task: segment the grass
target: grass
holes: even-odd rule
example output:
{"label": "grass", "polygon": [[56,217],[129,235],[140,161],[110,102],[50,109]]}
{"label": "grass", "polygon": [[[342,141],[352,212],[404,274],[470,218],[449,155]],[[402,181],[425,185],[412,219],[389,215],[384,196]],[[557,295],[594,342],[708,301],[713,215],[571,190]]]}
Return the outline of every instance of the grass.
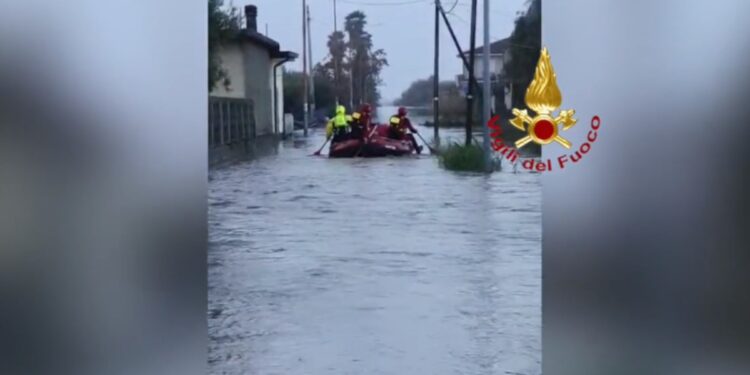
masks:
{"label": "grass", "polygon": [[467,146],[462,144],[455,143],[439,149],[439,162],[442,167],[448,170],[461,171],[482,172],[486,172],[485,164],[484,153],[481,147],[474,144]]}

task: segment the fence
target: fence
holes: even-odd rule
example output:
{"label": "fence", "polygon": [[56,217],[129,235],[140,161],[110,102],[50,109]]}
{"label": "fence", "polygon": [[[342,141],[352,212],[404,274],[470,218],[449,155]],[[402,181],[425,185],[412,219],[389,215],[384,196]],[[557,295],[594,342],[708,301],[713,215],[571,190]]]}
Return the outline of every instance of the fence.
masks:
{"label": "fence", "polygon": [[247,140],[255,138],[255,130],[254,109],[253,102],[245,99],[225,98],[209,97],[209,111],[208,132],[209,148],[227,145],[241,144],[246,142]]}

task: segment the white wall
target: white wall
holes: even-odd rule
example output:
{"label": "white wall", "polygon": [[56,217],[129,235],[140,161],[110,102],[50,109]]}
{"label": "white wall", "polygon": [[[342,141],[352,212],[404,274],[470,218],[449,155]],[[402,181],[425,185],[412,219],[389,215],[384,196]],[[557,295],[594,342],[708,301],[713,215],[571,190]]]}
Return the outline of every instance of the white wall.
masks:
{"label": "white wall", "polygon": [[230,81],[229,89],[226,89],[220,81],[216,88],[209,93],[210,96],[214,96],[238,98],[245,98],[245,79],[243,53],[240,45],[235,44],[231,44],[219,47],[217,55],[221,58],[222,66],[226,71],[229,77]]}
{"label": "white wall", "polygon": [[[276,134],[284,134],[284,101],[283,78],[283,64],[276,69],[276,95],[275,99],[276,105],[276,112],[274,121],[277,121],[275,130]],[[279,62],[280,60],[276,59],[272,61],[272,65],[271,69],[273,69],[273,65]],[[273,70],[271,76],[273,79]]]}
{"label": "white wall", "polygon": [[[497,75],[502,74],[503,64],[503,57],[502,53],[497,55],[490,55],[490,75]],[[474,73],[477,80],[482,80],[483,70],[482,55],[480,54],[475,56]],[[468,71],[464,66],[463,70],[463,74],[466,79],[468,79]],[[461,62],[462,66],[464,64]]]}
{"label": "white wall", "polygon": [[[283,133],[283,117],[284,113],[283,98],[283,76],[281,66],[277,71],[277,79],[276,83],[277,97],[273,98],[274,88],[274,73],[273,64],[281,60],[271,59],[267,50],[252,43],[246,42],[239,44],[233,44],[222,46],[218,51],[223,67],[227,72],[231,81],[229,89],[225,89],[222,84],[209,93],[210,96],[250,99],[254,102],[255,108],[256,135],[279,134]],[[279,122],[274,127],[275,113]],[[274,98],[278,105],[274,114]]]}
{"label": "white wall", "polygon": [[273,120],[272,79],[271,70],[272,59],[270,58],[268,50],[252,43],[243,43],[244,62],[246,76],[245,83],[245,92],[247,98],[253,100],[255,107],[256,135],[266,135],[274,133]]}

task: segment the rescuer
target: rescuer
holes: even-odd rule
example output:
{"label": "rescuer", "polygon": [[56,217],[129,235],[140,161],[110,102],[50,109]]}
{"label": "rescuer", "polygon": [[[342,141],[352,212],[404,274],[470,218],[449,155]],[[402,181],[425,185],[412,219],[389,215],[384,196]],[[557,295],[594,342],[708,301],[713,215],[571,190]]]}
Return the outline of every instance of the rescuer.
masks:
{"label": "rescuer", "polygon": [[371,107],[368,103],[361,106],[361,107],[359,112],[355,112],[352,114],[351,135],[352,138],[359,138],[363,139],[366,138],[370,131],[371,111]]}
{"label": "rescuer", "polygon": [[326,134],[327,138],[333,137],[332,141],[337,142],[342,141],[348,139],[349,135],[349,121],[346,119],[351,117],[346,114],[346,108],[339,104],[336,108],[336,113],[334,117],[327,123],[326,130]]}
{"label": "rescuer", "polygon": [[418,144],[412,133],[419,133],[412,125],[407,116],[407,110],[403,107],[399,107],[396,115],[391,116],[390,121],[390,128],[389,137],[393,139],[405,140],[409,140],[412,144],[417,152],[417,153],[421,153],[422,149]]}

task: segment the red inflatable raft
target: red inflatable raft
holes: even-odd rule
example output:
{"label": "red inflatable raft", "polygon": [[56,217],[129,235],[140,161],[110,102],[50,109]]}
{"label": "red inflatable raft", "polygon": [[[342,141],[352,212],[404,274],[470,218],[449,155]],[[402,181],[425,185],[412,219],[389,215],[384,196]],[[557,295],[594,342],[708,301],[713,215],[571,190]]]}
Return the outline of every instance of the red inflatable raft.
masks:
{"label": "red inflatable raft", "polygon": [[389,129],[387,125],[377,125],[377,127],[373,132],[368,141],[364,142],[360,139],[350,139],[338,142],[332,142],[329,151],[329,157],[335,157],[339,158],[360,156],[361,157],[370,157],[399,156],[413,153],[415,151],[410,141],[406,140],[397,140],[388,138],[388,133]]}

